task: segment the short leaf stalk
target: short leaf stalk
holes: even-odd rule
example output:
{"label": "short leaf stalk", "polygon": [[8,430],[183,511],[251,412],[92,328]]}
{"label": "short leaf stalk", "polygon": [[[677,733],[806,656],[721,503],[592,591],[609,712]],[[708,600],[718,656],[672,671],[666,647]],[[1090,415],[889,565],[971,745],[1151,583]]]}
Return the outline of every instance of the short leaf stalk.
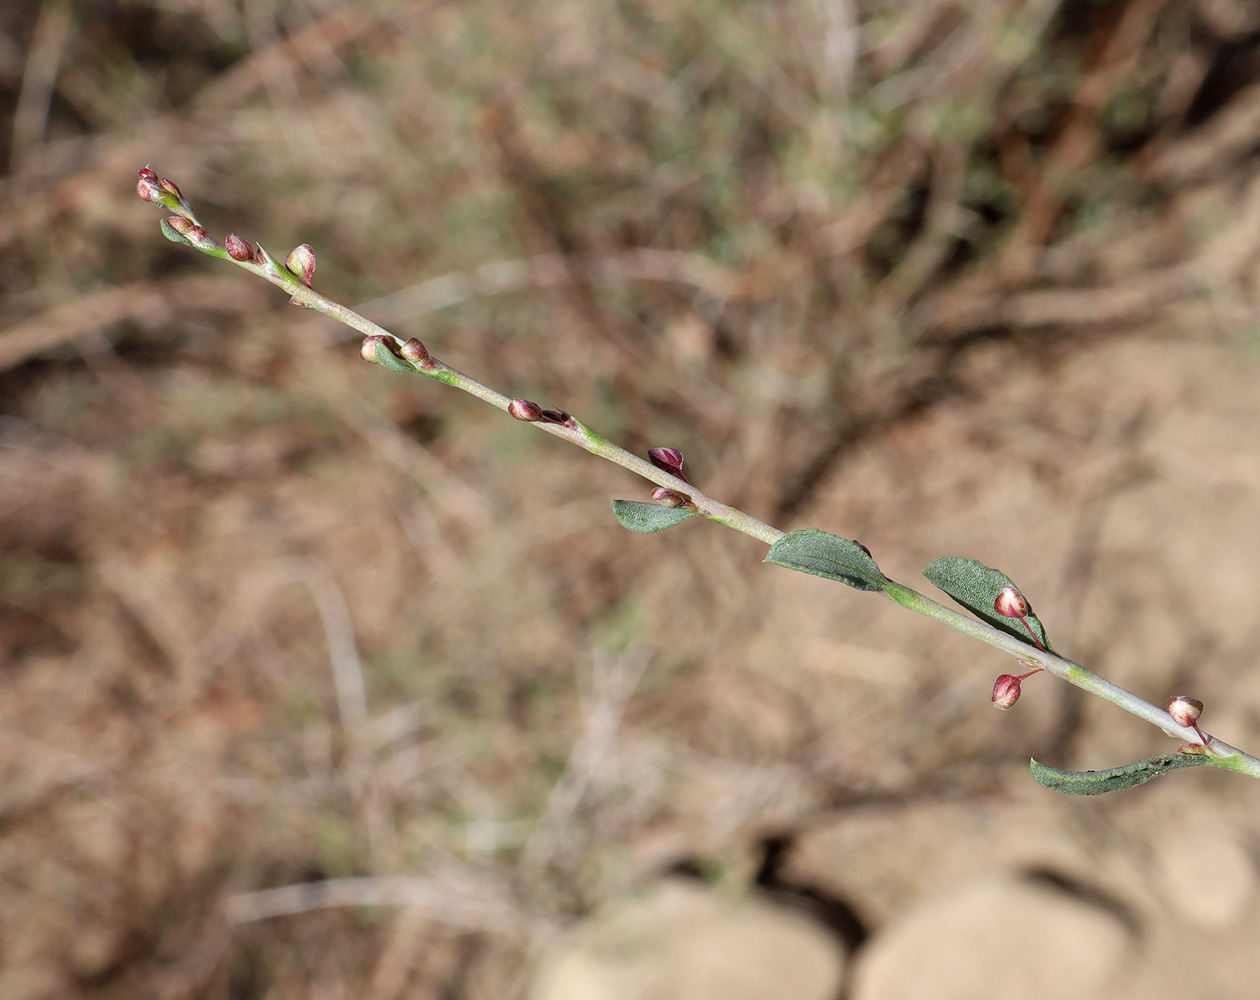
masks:
{"label": "short leaf stalk", "polygon": [[[614,503],[649,510],[618,517],[635,531],[657,531],[695,513],[742,532],[772,546],[767,561],[839,581],[862,590],[880,590],[894,602],[1014,656],[1026,672],[1020,675],[1002,674],[994,686],[993,701],[998,708],[1010,708],[1019,697],[1021,682],[1036,672],[1047,672],[1140,718],[1184,742],[1178,751],[1108,771],[1064,772],[1032,762],[1033,776],[1045,785],[1068,794],[1094,794],[1134,785],[1176,767],[1209,764],[1260,779],[1260,760],[1202,731],[1197,724],[1203,703],[1183,695],[1173,696],[1164,710],[1052,651],[1041,625],[1022,594],[1004,575],[970,560],[938,559],[925,570],[927,577],[978,616],[969,617],[884,576],[864,545],[811,529],[787,534],[698,490],[683,473],[683,455],[674,448],[652,448],[646,460],[614,444],[567,412],[499,393],[433,357],[418,339],[405,340],[311,288],[316,262],[314,250],[304,243],[290,251],[283,262],[233,233],[220,245],[208,236],[177,186],[147,167],[139,171],[137,189],[140,197],[173,213],[160,223],[165,237],[240,266],[282,289],[294,304],[317,311],[364,334],[362,357],[395,371],[423,374],[469,393],[516,418],[612,462],[654,484],[653,504]],[[1017,621],[1028,636],[1007,629],[1006,621]],[[811,536],[794,547],[794,536]]]}

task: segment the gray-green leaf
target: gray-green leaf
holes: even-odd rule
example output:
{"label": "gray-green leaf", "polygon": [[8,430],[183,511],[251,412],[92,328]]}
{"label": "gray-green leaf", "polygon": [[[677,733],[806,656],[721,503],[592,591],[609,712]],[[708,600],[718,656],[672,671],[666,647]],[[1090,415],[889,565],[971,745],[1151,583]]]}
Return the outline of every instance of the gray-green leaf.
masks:
{"label": "gray-green leaf", "polygon": [[[995,611],[995,602],[999,594],[1005,587],[1015,585],[1008,576],[977,561],[958,557],[941,557],[931,562],[923,571],[926,578],[960,604],[988,623],[1034,647],[1030,633],[1019,620],[1005,617]],[[1046,650],[1053,651],[1044,627],[1034,612],[1030,611],[1025,620]]]}
{"label": "gray-green leaf", "polygon": [[794,530],[785,535],[771,546],[765,561],[787,568],[837,581],[862,591],[880,591],[889,582],[868,552],[859,543],[813,528]]}
{"label": "gray-green leaf", "polygon": [[614,513],[621,524],[633,532],[646,534],[661,531],[695,515],[694,511],[668,507],[659,504],[624,500],[613,500],[612,505]]}
{"label": "gray-green leaf", "polygon": [[1170,753],[1137,761],[1128,765],[1105,770],[1071,771],[1052,768],[1030,759],[1030,770],[1033,778],[1044,786],[1065,795],[1095,795],[1133,787],[1174,769],[1211,764],[1210,758],[1203,754]]}

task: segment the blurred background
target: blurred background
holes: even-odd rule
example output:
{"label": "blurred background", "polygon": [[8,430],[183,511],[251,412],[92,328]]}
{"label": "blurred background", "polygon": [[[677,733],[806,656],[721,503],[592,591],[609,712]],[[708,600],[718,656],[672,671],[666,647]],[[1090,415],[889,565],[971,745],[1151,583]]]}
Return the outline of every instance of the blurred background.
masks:
{"label": "blurred background", "polygon": [[1204,728],[1254,752],[1260,744],[1260,310],[1260,7],[1248,0],[703,0],[379,2],[311,0],[6,0],[0,17],[0,851],[0,993],[3,997],[636,1000],[1254,996],[1260,788],[1232,774],[1187,771],[1105,799],[1063,799],[1031,783],[1026,761],[1098,769],[1174,748],[1162,734],[1049,678],[1032,678],[1010,714],[988,705],[1002,656],[866,594],[761,564],[765,546],[709,523],[634,537],[612,519],[609,497],[647,498],[646,484],[439,384],[363,364],[352,332],[296,308],[264,281],[161,239],[156,210],[135,198],[136,170],[147,164],[179,185],[215,238],[234,232],[279,254],[304,241],[319,255],[314,284],[495,388],[568,410],[633,450],[676,446],[701,488],[783,529],[812,525],[864,541],[889,575],[913,585],[931,557],[967,555],[1004,569],[1030,597],[1060,650],[1157,703],[1181,691],[1205,700]]}

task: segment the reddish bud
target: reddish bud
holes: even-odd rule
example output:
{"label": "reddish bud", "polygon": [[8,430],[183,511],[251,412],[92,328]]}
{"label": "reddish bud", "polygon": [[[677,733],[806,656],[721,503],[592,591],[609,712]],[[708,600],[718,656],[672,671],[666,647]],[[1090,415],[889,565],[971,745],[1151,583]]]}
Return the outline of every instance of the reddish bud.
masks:
{"label": "reddish bud", "polygon": [[652,492],[651,496],[654,501],[664,506],[672,508],[679,508],[690,504],[692,502],[688,498],[674,491],[661,487],[657,487]]}
{"label": "reddish bud", "polygon": [[430,356],[424,344],[416,338],[409,338],[399,349],[397,354],[405,360],[416,365],[424,365],[431,361]]}
{"label": "reddish bud", "polygon": [[165,221],[170,227],[182,236],[188,236],[194,226],[192,222],[180,216],[169,216]]}
{"label": "reddish bud", "polygon": [[138,171],[137,192],[140,198],[147,202],[157,201],[160,197],[160,190],[157,175],[150,168],[146,167]]}
{"label": "reddish bud", "polygon": [[545,421],[559,424],[568,425],[572,419],[570,415],[566,412],[558,409],[545,408],[540,410],[540,417]]}
{"label": "reddish bud", "polygon": [[299,278],[310,288],[311,280],[316,267],[316,258],[312,247],[307,244],[301,244],[288,253],[285,261],[285,265],[289,271]]}
{"label": "reddish bud", "polygon": [[1177,724],[1184,727],[1195,727],[1204,707],[1200,700],[1181,695],[1169,698],[1166,706],[1169,713]]}
{"label": "reddish bud", "polygon": [[194,225],[189,228],[185,234],[188,239],[194,243],[203,243],[209,240],[207,231],[202,227],[198,225]]}
{"label": "reddish bud", "polygon": [[363,341],[361,347],[361,355],[363,359],[372,363],[378,363],[376,355],[377,345],[383,343],[389,348],[392,343],[392,339],[382,335],[369,335]]}
{"label": "reddish bud", "polygon": [[536,422],[542,418],[542,409],[534,402],[521,398],[514,398],[509,405],[508,412],[516,419],[527,422]]}
{"label": "reddish bud", "polygon": [[1021,695],[1021,686],[1022,678],[1008,674],[1003,674],[998,677],[994,685],[991,699],[994,706],[1002,710],[1008,710],[1014,705]]}
{"label": "reddish bud", "polygon": [[161,189],[172,195],[176,198],[182,201],[183,197],[181,191],[173,182],[166,178],[161,178],[158,184]]}
{"label": "reddish bud", "polygon": [[998,614],[1008,618],[1025,618],[1029,613],[1030,609],[1027,601],[1019,590],[1013,585],[1008,585],[1001,590],[994,603],[995,610]]}
{"label": "reddish bud", "polygon": [[253,249],[250,243],[235,234],[229,234],[225,239],[225,250],[231,258],[239,262],[251,261],[253,257]]}
{"label": "reddish bud", "polygon": [[666,447],[650,449],[647,453],[649,460],[658,468],[685,481],[689,481],[683,471],[684,455],[676,449]]}

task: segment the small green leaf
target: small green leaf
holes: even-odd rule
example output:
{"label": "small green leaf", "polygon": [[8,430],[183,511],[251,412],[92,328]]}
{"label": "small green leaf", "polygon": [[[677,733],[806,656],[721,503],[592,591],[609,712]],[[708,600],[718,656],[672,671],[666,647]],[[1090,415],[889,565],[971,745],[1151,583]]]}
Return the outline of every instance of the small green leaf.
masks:
{"label": "small green leaf", "polygon": [[383,367],[395,372],[416,373],[416,368],[408,362],[398,357],[390,351],[383,341],[376,341],[375,354],[377,362]]}
{"label": "small green leaf", "polygon": [[186,245],[191,245],[191,242],[178,232],[163,218],[160,222],[160,229],[165,238],[174,243]]}
{"label": "small green leaf", "polygon": [[[923,571],[928,580],[981,619],[1030,645],[1035,646],[1029,633],[1020,620],[1004,617],[995,611],[995,602],[999,594],[1005,587],[1015,585],[1008,576],[977,561],[958,557],[941,557],[931,562]],[[1048,651],[1053,651],[1044,627],[1034,612],[1030,611],[1025,619],[1036,637]]]}
{"label": "small green leaf", "polygon": [[1204,754],[1170,753],[1137,761],[1128,765],[1105,770],[1071,771],[1052,768],[1030,759],[1030,770],[1033,778],[1045,787],[1065,795],[1095,795],[1134,787],[1171,770],[1186,767],[1209,765],[1212,761]]}
{"label": "small green leaf", "polygon": [[772,545],[764,561],[787,568],[837,581],[862,591],[880,591],[889,582],[870,555],[859,543],[817,529],[809,528],[791,531]]}
{"label": "small green leaf", "polygon": [[621,524],[628,529],[637,533],[647,534],[661,531],[696,515],[694,511],[668,507],[659,504],[624,500],[613,500],[612,505],[614,513]]}

